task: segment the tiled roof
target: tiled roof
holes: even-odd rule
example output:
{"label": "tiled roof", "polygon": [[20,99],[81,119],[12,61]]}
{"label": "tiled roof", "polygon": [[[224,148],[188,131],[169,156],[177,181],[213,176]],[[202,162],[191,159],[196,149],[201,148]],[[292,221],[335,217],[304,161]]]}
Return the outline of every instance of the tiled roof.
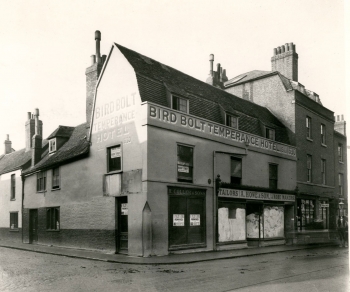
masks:
{"label": "tiled roof", "polygon": [[[2,156],[2,158],[0,155],[0,174],[8,173],[9,172],[20,169],[24,169],[28,167],[30,164],[32,155],[32,151],[30,150],[26,152],[25,149],[23,149],[16,151]],[[43,150],[47,149],[48,140],[43,140]]]}
{"label": "tiled roof", "polygon": [[[221,108],[226,111],[234,113],[241,116],[239,123],[239,129],[262,136],[263,136],[262,129],[259,122],[274,128],[279,127],[279,132],[284,133],[278,136],[280,142],[289,144],[289,141],[286,128],[268,109],[251,102],[235,96],[223,90],[219,89],[179,71],[117,44],[115,44],[128,61],[135,71],[142,101],[147,101],[169,107],[166,95],[166,89],[174,94],[182,96],[189,100],[189,113],[219,123],[225,123],[221,114]],[[271,72],[263,71],[257,71],[250,76],[261,76],[264,74],[271,74]]]}
{"label": "tiled roof", "polygon": [[62,126],[61,125],[47,138],[48,140],[52,138],[57,137],[69,138],[73,132],[74,131],[74,127]]}
{"label": "tiled roof", "polygon": [[58,165],[63,164],[74,159],[76,159],[83,155],[88,154],[89,150],[89,143],[86,139],[87,130],[86,129],[86,122],[74,128],[72,134],[67,142],[58,150],[53,154],[49,155],[47,150],[43,153],[43,157],[41,161],[34,166],[29,168],[22,173],[28,174],[41,169],[46,169]]}

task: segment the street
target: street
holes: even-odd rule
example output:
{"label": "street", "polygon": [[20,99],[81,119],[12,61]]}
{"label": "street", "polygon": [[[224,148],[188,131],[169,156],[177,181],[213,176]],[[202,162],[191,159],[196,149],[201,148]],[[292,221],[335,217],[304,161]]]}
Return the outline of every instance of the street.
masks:
{"label": "street", "polygon": [[177,265],[130,265],[71,258],[12,249],[0,247],[0,291],[245,291],[318,291],[335,291],[344,292],[349,291],[349,266],[348,249],[336,247],[327,247],[238,258]]}

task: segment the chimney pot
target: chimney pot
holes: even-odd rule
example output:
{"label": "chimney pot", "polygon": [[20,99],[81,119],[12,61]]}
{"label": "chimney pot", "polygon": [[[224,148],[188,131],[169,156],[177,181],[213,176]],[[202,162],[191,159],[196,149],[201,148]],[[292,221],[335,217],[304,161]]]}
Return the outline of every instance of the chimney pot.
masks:
{"label": "chimney pot", "polygon": [[273,50],[273,54],[276,55],[277,55],[277,48],[274,48]]}
{"label": "chimney pot", "polygon": [[284,53],[285,51],[285,46],[282,45],[281,48],[281,52]]}
{"label": "chimney pot", "polygon": [[101,32],[98,30],[96,30],[95,33],[95,40],[101,40]]}
{"label": "chimney pot", "polygon": [[9,141],[9,134],[7,134],[7,141]]}
{"label": "chimney pot", "polygon": [[289,49],[290,51],[294,51],[294,47],[292,42],[290,43],[289,44]]}
{"label": "chimney pot", "polygon": [[35,116],[39,117],[39,109],[37,107],[34,112],[35,112]]}
{"label": "chimney pot", "polygon": [[9,135],[7,133],[7,138],[4,143],[5,148],[4,150],[4,154],[8,154],[12,152],[12,143],[9,139]]}
{"label": "chimney pot", "polygon": [[29,120],[31,119],[31,112],[27,112],[28,121]]}
{"label": "chimney pot", "polygon": [[277,53],[280,54],[281,52],[281,47],[277,47]]}
{"label": "chimney pot", "polygon": [[341,115],[341,119],[343,122],[344,118],[344,115]]}
{"label": "chimney pot", "polygon": [[285,45],[285,50],[286,52],[289,51],[289,47],[287,42]]}
{"label": "chimney pot", "polygon": [[91,57],[91,65],[94,65],[96,62],[96,56],[95,55],[91,55],[90,59]]}
{"label": "chimney pot", "polygon": [[214,56],[215,55],[211,54],[209,56],[209,61],[214,61]]}

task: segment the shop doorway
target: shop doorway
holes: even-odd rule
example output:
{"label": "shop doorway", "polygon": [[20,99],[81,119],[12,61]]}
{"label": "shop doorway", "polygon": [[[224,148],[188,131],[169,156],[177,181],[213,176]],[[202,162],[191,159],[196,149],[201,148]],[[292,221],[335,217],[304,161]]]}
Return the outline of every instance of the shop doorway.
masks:
{"label": "shop doorway", "polygon": [[263,222],[263,204],[261,203],[247,203],[246,208],[246,230],[248,245],[251,246],[260,246],[262,241],[264,237]]}
{"label": "shop doorway", "polygon": [[116,237],[116,253],[127,253],[128,251],[128,201],[127,197],[117,197],[116,200],[116,220],[116,233],[115,231]]}
{"label": "shop doorway", "polygon": [[30,210],[29,211],[29,243],[37,243],[38,239],[38,210],[36,209],[32,209]]}

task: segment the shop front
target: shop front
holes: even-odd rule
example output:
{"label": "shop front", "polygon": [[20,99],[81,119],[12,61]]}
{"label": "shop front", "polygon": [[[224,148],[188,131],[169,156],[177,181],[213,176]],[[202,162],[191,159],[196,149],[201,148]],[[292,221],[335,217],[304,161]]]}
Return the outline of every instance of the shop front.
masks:
{"label": "shop front", "polygon": [[245,244],[249,246],[264,246],[285,243],[285,236],[286,232],[294,228],[294,212],[295,196],[291,194],[282,194],[236,189],[230,189],[220,188],[218,194],[218,227],[217,246],[241,244]]}

